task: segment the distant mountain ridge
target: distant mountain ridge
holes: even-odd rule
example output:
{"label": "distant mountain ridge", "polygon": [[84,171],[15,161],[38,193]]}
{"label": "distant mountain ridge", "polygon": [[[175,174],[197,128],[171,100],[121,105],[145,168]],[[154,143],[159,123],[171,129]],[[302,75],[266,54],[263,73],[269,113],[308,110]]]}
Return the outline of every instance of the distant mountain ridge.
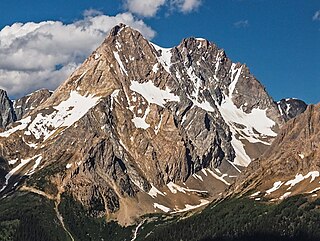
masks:
{"label": "distant mountain ridge", "polygon": [[9,125],[16,121],[18,121],[26,114],[37,106],[43,103],[47,99],[49,98],[52,92],[46,89],[41,89],[14,101],[10,100],[8,96],[6,91],[0,89],[0,121],[0,128],[5,128]]}
{"label": "distant mountain ridge", "polygon": [[294,118],[302,113],[306,110],[308,105],[303,101],[298,99],[292,98],[288,98],[286,99],[281,99],[281,100],[277,102],[278,107],[281,114],[285,120],[286,121],[290,120],[290,119]]}

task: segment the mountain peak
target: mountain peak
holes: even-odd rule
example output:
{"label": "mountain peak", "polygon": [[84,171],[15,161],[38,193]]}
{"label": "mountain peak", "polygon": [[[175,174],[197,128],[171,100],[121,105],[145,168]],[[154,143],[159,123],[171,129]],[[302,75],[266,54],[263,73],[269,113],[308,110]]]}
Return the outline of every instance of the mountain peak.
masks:
{"label": "mountain peak", "polygon": [[[241,170],[266,149],[274,138],[281,122],[281,117],[276,105],[260,83],[243,65],[234,63],[228,58],[224,50],[206,40],[192,38],[184,39],[179,46],[172,48],[163,48],[149,42],[136,30],[121,24],[113,28],[107,38],[65,82],[44,102],[5,132],[0,133],[0,148],[6,161],[17,160],[11,167],[11,171],[4,180],[3,191],[7,192],[14,184],[13,172],[29,176],[33,186],[45,192],[47,187],[41,184],[49,182],[61,192],[66,192],[90,210],[97,199],[102,209],[91,214],[96,215],[115,214],[123,220],[145,213],[164,210],[178,211],[183,209],[185,205],[200,205],[202,195],[206,192],[207,201],[217,196],[224,188],[232,183]],[[132,207],[137,198],[145,203],[128,213],[126,207]],[[42,173],[50,169],[49,177]],[[34,172],[40,179],[32,178]],[[19,148],[19,152],[11,151],[15,148]],[[27,166],[20,170],[18,165]]]}
{"label": "mountain peak", "polygon": [[[115,26],[111,29],[109,34],[110,36],[114,36],[118,35],[120,31],[127,27],[128,27],[128,26],[122,23],[119,24]],[[131,29],[130,26],[129,28]]]}

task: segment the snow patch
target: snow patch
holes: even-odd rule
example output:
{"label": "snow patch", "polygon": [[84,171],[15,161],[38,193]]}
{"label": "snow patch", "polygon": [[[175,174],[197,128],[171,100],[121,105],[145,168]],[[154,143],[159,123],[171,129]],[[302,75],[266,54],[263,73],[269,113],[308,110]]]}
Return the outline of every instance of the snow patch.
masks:
{"label": "snow patch", "polygon": [[68,99],[62,102],[58,105],[53,107],[56,111],[48,115],[44,115],[40,112],[28,127],[28,132],[33,134],[36,139],[40,139],[43,135],[45,141],[53,134],[57,128],[64,127],[69,127],[81,118],[94,106],[95,106],[99,98],[92,95],[84,96],[80,95],[77,91],[71,91]]}
{"label": "snow patch", "polygon": [[160,53],[162,54],[158,57],[157,55],[156,57],[166,71],[166,72],[170,73],[170,68],[172,64],[171,61],[172,54],[171,52],[171,48],[164,48],[160,47],[153,43],[151,43],[158,53]]}
{"label": "snow patch", "polygon": [[113,51],[115,59],[116,59],[120,67],[120,69],[122,72],[123,73],[127,75],[128,77],[128,74],[125,68],[124,67],[123,63],[122,62],[118,53],[118,52]]}
{"label": "snow patch", "polygon": [[7,186],[9,182],[9,179],[19,170],[28,163],[32,160],[40,156],[38,155],[31,158],[27,159],[22,159],[19,165],[18,165],[9,172],[5,177],[5,183],[4,185],[0,190],[1,193]]}
{"label": "snow patch", "polygon": [[167,186],[172,193],[175,194],[178,192],[186,193],[185,188],[182,187],[172,182],[169,182],[167,185]]}
{"label": "snow patch", "polygon": [[286,186],[291,186],[287,189],[289,190],[294,186],[300,182],[311,177],[311,179],[310,183],[314,181],[316,177],[319,177],[319,172],[317,171],[312,171],[310,172],[304,176],[301,174],[297,174],[294,179],[290,180],[285,183]]}
{"label": "snow patch", "polygon": [[282,186],[283,182],[282,181],[278,181],[274,183],[272,188],[271,188],[266,191],[266,195],[268,195],[277,190]]}
{"label": "snow patch", "polygon": [[307,193],[311,193],[316,192],[320,190],[320,187],[318,187],[309,192]]}
{"label": "snow patch", "polygon": [[[277,135],[271,128],[275,125],[275,122],[267,117],[266,110],[256,109],[252,109],[251,113],[245,113],[241,108],[237,108],[232,101],[230,97],[226,96],[224,100],[218,108],[224,120],[229,124],[232,134],[232,140],[231,142],[236,152],[236,157],[234,161],[235,164],[246,167],[251,161],[251,158],[247,154],[242,143],[236,136],[240,134],[240,137],[248,140],[249,142],[254,143],[260,142],[266,145],[270,145],[270,143],[261,140],[260,138],[273,137]],[[242,130],[235,126],[235,123],[245,127]],[[257,134],[257,132],[261,134]]]}
{"label": "snow patch", "polygon": [[152,69],[154,73],[157,73],[159,69],[158,64],[157,62],[153,67]]}
{"label": "snow patch", "polygon": [[242,70],[242,65],[240,68],[236,69],[236,64],[234,63],[232,63],[231,67],[230,71],[231,69],[231,82],[229,86],[229,96],[231,97],[234,91],[236,85],[238,81]]}
{"label": "snow patch", "polygon": [[40,163],[43,158],[44,157],[40,156],[35,160],[35,163],[31,170],[31,171],[28,172],[27,175],[31,175],[35,172],[36,168],[40,165]]}
{"label": "snow patch", "polygon": [[[204,191],[195,189],[191,189],[187,187],[182,187],[172,182],[171,182],[167,184],[167,186],[172,193],[175,194],[178,192],[184,193],[186,194],[188,192],[206,193],[209,191]],[[185,183],[184,184],[185,186]]]}
{"label": "snow patch", "polygon": [[10,165],[14,165],[18,160],[18,158],[15,159],[11,160],[8,161],[9,166]]}
{"label": "snow patch", "polygon": [[220,176],[213,172],[212,170],[208,169],[206,170],[215,178],[219,180],[225,184],[229,186],[230,185],[232,185],[223,178],[229,176],[226,174],[222,174],[222,176]]}
{"label": "snow patch", "polygon": [[171,209],[165,206],[158,203],[155,203],[153,204],[154,208],[157,208],[164,212],[169,213],[167,212],[171,211]]}
{"label": "snow patch", "polygon": [[20,124],[4,132],[0,133],[0,137],[9,137],[9,136],[17,131],[22,130],[24,130],[28,125],[31,121],[31,117],[29,116],[25,118],[17,122],[17,123],[21,123]]}
{"label": "snow patch", "polygon": [[155,86],[151,81],[140,83],[137,81],[131,81],[130,89],[138,93],[142,96],[150,103],[156,104],[162,107],[169,101],[174,101],[178,102],[180,101],[180,97],[172,93],[170,93],[170,89],[168,89],[168,87],[164,90],[160,89],[160,88]]}
{"label": "snow patch", "polygon": [[258,191],[250,195],[250,197],[256,197],[257,196],[262,192]]}
{"label": "snow patch", "polygon": [[200,179],[198,180],[203,181],[203,178],[199,175],[195,173],[192,175],[195,179]]}
{"label": "snow patch", "polygon": [[208,204],[209,202],[210,201],[206,200],[201,199],[200,202],[200,204],[196,205],[192,205],[186,204],[184,209],[180,209],[176,211],[170,213],[173,213],[171,214],[177,213],[186,212],[200,207]]}
{"label": "snow patch", "polygon": [[287,192],[283,194],[279,199],[282,200],[290,196],[291,192]]}
{"label": "snow patch", "polygon": [[[251,159],[247,154],[244,147],[243,143],[235,137],[234,133],[233,131],[232,140],[231,138],[231,143],[235,151],[236,157],[235,155],[234,164],[241,166],[247,167],[251,161]],[[232,129],[231,127],[230,129]]]}
{"label": "snow patch", "polygon": [[220,110],[223,118],[229,123],[235,122],[248,128],[247,132],[248,136],[254,136],[254,129],[262,135],[266,136],[275,137],[277,134],[271,129],[275,124],[275,122],[267,117],[266,112],[266,108],[265,110],[259,109],[252,109],[251,113],[246,113],[240,109],[236,107],[230,98],[226,97],[224,101],[221,103]]}
{"label": "snow patch", "polygon": [[139,117],[135,116],[132,120],[132,121],[134,124],[136,128],[146,129],[150,127],[151,126],[147,123],[146,122],[146,118],[150,111],[150,107],[148,106],[143,117]]}
{"label": "snow patch", "polygon": [[148,193],[148,196],[149,194],[152,198],[156,198],[158,194],[164,196],[166,195],[160,191],[154,186],[152,185],[154,184],[151,184],[151,188]]}

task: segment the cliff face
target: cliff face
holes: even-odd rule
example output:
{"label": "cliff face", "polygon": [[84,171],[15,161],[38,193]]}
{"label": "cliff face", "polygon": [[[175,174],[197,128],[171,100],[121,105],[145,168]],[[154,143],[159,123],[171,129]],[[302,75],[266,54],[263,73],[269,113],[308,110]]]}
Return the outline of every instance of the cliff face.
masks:
{"label": "cliff face", "polygon": [[3,90],[0,89],[0,128],[4,128],[11,123],[15,121],[16,118],[14,112],[11,100],[8,98],[7,93]]}
{"label": "cliff face", "polygon": [[[2,194],[6,194],[16,187],[41,191],[53,196],[58,203],[62,193],[67,193],[82,204],[92,216],[109,216],[127,224],[134,216],[154,212],[178,212],[205,204],[219,195],[252,160],[260,155],[270,144],[284,121],[275,103],[245,65],[232,63],[223,50],[206,40],[191,38],[183,40],[179,46],[169,49],[165,49],[148,42],[139,32],[120,24],[114,28],[102,44],[50,97],[48,92],[35,96],[31,103],[27,108],[28,100],[15,101],[15,108],[22,119],[0,134],[0,151],[9,166],[9,171],[3,179]],[[23,104],[25,110],[32,109],[29,113],[18,111]],[[28,176],[27,181],[22,182],[21,176]]]}

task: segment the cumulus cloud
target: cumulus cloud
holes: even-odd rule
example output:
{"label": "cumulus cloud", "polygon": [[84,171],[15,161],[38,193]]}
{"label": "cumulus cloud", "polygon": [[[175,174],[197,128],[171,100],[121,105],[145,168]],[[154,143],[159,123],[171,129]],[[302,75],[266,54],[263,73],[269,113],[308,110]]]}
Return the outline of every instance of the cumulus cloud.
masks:
{"label": "cumulus cloud", "polygon": [[247,20],[242,20],[238,21],[233,24],[235,26],[233,27],[240,28],[247,28],[249,25],[249,21]]}
{"label": "cumulus cloud", "polygon": [[154,17],[161,8],[165,6],[169,6],[171,10],[175,10],[179,11],[183,13],[189,13],[197,9],[201,5],[202,1],[203,0],[124,0],[124,5],[127,10],[132,13],[145,17]]}
{"label": "cumulus cloud", "polygon": [[165,4],[166,0],[125,0],[125,6],[129,12],[130,11],[132,13],[137,14],[141,16],[147,17],[151,17],[155,16],[158,11],[162,5],[163,6]]}
{"label": "cumulus cloud", "polygon": [[319,10],[314,13],[316,14],[314,14],[312,19],[314,20],[312,21],[320,21],[320,10]]}
{"label": "cumulus cloud", "polygon": [[24,24],[20,23],[16,23],[10,26],[7,26],[0,31],[0,88],[7,90],[10,96],[15,97],[19,97],[25,94],[40,88],[45,88],[54,89],[70,75],[84,60],[90,53],[98,47],[112,27],[120,23],[124,23],[140,31],[146,38],[150,39],[154,37],[155,31],[148,26],[142,21],[137,19],[130,13],[124,13],[113,16],[107,16],[93,10],[87,10],[83,19],[70,24],[64,24],[59,21],[46,21],[38,23],[29,22]]}
{"label": "cumulus cloud", "polygon": [[201,0],[173,0],[172,3],[173,7],[174,6],[180,11],[184,13],[189,13],[197,9],[198,9],[202,2]]}

